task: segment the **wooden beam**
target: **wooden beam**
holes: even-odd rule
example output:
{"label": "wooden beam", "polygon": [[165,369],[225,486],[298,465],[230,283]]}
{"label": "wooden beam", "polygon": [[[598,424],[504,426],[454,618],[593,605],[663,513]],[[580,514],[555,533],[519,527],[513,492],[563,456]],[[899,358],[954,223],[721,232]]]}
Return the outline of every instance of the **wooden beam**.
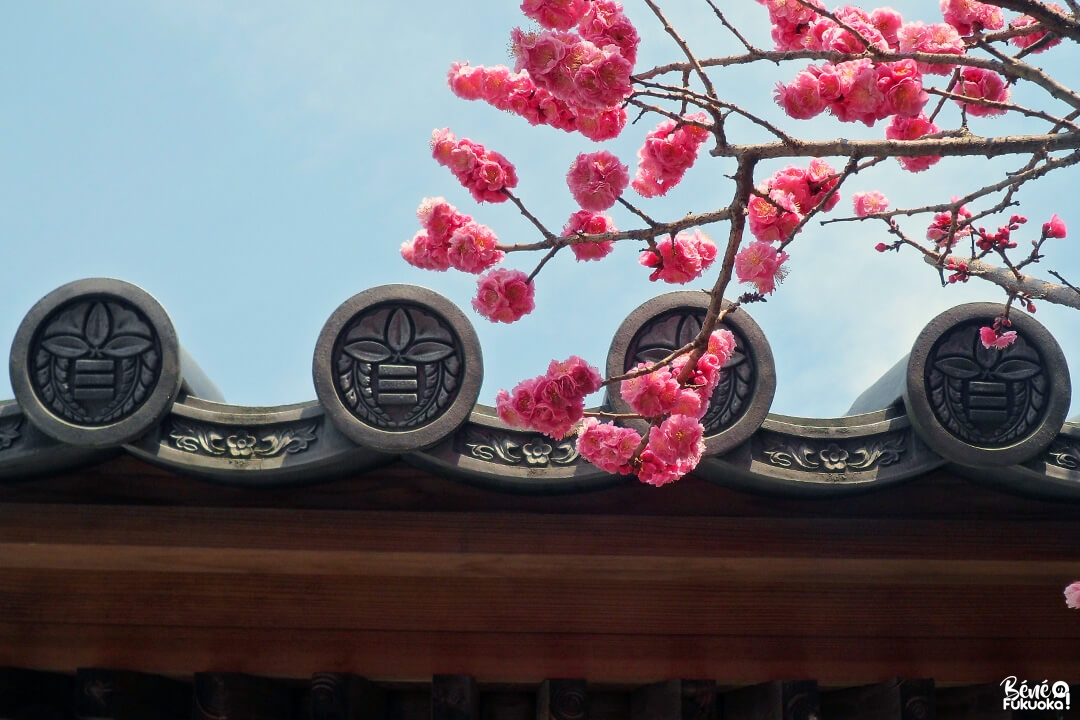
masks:
{"label": "wooden beam", "polygon": [[319,629],[149,626],[133,627],[116,624],[23,623],[0,617],[0,664],[69,672],[77,666],[135,667],[154,673],[185,676],[214,666],[265,676],[304,677],[323,670],[353,673],[381,681],[429,682],[432,675],[453,667],[486,683],[532,683],[564,673],[619,683],[648,683],[664,677],[713,677],[731,685],[752,683],[764,677],[814,677],[825,685],[871,683],[887,675],[945,678],[953,684],[996,683],[1008,675],[1031,678],[1073,677],[1080,666],[1080,644],[1071,638],[965,637],[822,637],[799,634],[784,637],[573,633],[382,631]]}

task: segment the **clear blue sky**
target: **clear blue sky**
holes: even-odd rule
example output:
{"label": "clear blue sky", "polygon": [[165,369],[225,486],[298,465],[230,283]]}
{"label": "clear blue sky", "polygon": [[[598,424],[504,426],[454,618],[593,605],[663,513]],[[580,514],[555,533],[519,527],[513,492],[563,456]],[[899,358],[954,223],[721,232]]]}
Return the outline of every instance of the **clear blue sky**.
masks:
{"label": "clear blue sky", "polygon": [[[11,3],[0,31],[5,60],[0,66],[0,240],[2,244],[0,342],[6,349],[23,315],[38,298],[66,281],[107,275],[135,282],[154,294],[171,314],[184,345],[233,404],[267,405],[312,399],[311,356],[320,327],[337,305],[360,290],[392,281],[428,285],[466,309],[480,333],[487,371],[481,400],[490,402],[499,388],[542,371],[551,358],[577,353],[602,366],[614,329],[639,302],[672,288],[649,283],[629,244],[599,265],[558,257],[538,279],[538,311],[515,326],[492,326],[469,309],[474,277],[417,271],[401,262],[397,248],[419,228],[413,214],[422,197],[442,195],[510,241],[532,241],[536,236],[509,205],[477,207],[427,152],[431,129],[445,126],[505,153],[520,168],[520,194],[539,217],[557,229],[575,208],[562,176],[576,153],[597,148],[591,142],[455,99],[445,87],[445,71],[453,60],[506,64],[509,28],[524,23],[513,2],[451,3],[417,0],[403,3],[173,0]],[[854,397],[904,354],[923,324],[946,307],[970,300],[998,300],[999,294],[986,284],[942,290],[935,275],[913,255],[883,257],[871,249],[882,237],[874,226],[845,224],[811,228],[793,247],[790,278],[767,304],[750,309],[772,342],[778,365],[777,412],[810,416],[842,415]],[[915,177],[890,166],[851,183],[839,208],[847,211],[854,190],[883,189],[898,205],[936,202],[970,189],[990,172],[1017,164],[980,159],[950,161]],[[1035,230],[1055,210],[1068,222],[1073,236],[1050,247],[1049,267],[1080,281],[1080,214],[1075,199],[1080,173],[1069,169],[1019,196]],[[730,190],[728,161],[703,160],[668,199],[641,203],[651,215],[675,217],[724,205]],[[771,87],[800,67],[738,70],[717,80],[721,94],[771,113]],[[733,54],[738,48],[716,23],[679,0],[670,12],[702,56]],[[677,50],[642,5],[627,0],[628,12],[645,35],[640,67],[677,59]],[[1041,305],[1037,315],[1059,338],[1075,370],[1080,367],[1080,314]],[[722,2],[760,44],[768,46],[765,10],[748,0]],[[656,119],[647,118],[606,146],[633,167],[637,147]],[[803,124],[816,137],[878,137],[881,131],[821,120]],[[937,0],[914,0],[892,4],[910,19],[937,21]],[[1063,78],[1075,77],[1076,47],[1052,63]],[[974,131],[1005,134],[1010,123],[975,119]],[[509,264],[529,270],[536,258],[517,256]],[[0,397],[12,396],[6,376],[0,379]],[[720,238],[727,226],[705,229]]]}

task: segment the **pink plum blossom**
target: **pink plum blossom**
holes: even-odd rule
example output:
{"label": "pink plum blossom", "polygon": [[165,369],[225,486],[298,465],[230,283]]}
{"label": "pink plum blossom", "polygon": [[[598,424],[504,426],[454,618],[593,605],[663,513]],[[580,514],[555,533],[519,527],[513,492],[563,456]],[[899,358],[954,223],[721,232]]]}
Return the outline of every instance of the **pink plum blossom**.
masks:
{"label": "pink plum blossom", "polygon": [[[584,210],[572,214],[562,230],[562,237],[570,237],[579,233],[593,235],[617,232],[613,221],[609,216]],[[611,239],[598,242],[577,242],[570,245],[572,251],[578,261],[599,260],[606,256],[612,251],[614,243]]]}
{"label": "pink plum blossom", "polygon": [[870,191],[868,192],[857,192],[853,194],[853,199],[854,211],[857,217],[866,217],[869,215],[887,211],[889,206],[889,202],[885,195],[879,191]]}
{"label": "pink plum blossom", "polygon": [[[921,22],[910,22],[903,25],[900,29],[898,35],[900,51],[939,54],[963,55],[966,51],[966,45],[954,26],[944,23],[926,25]],[[918,67],[921,72],[929,74],[944,75],[950,74],[954,66],[944,63],[919,62]]]}
{"label": "pink plum blossom", "polygon": [[1009,346],[1015,342],[1017,335],[1017,331],[1008,331],[1000,332],[993,327],[983,326],[980,330],[980,340],[983,346],[987,349],[1003,349]]}
{"label": "pink plum blossom", "polygon": [[671,464],[688,463],[695,467],[700,460],[705,448],[704,439],[704,428],[696,418],[685,415],[673,414],[662,422],[659,426],[653,426],[649,433],[649,447],[660,461]]}
{"label": "pink plum blossom", "polygon": [[[669,119],[663,121],[647,135],[644,143],[638,153],[639,167],[631,187],[643,197],[655,197],[663,195],[680,182],[684,174],[695,163],[700,147],[711,133],[705,127],[682,123]],[[685,120],[696,123],[705,123],[707,119],[703,112],[685,116]]]}
{"label": "pink plum blossom", "polygon": [[[680,390],[679,383],[669,367],[664,367],[650,373],[630,378],[621,382],[620,394],[635,412],[647,418],[661,416],[669,413],[677,401]],[[636,371],[649,366],[645,363],[637,365]]]}
{"label": "pink plum blossom", "polygon": [[[1010,37],[1010,42],[1021,48],[1029,48],[1043,40],[1049,33],[1045,30],[1039,30],[1029,34]],[[1011,21],[1010,26],[1016,29],[1028,27],[1039,24],[1036,19],[1028,15],[1024,15]],[[1055,37],[1031,52],[1040,53],[1061,43],[1061,37]],[[1063,15],[1067,15],[1067,11],[1056,3],[1049,3],[1047,8]]]}
{"label": "pink plum blossom", "polygon": [[1071,609],[1080,609],[1080,581],[1072,583],[1065,588],[1064,593],[1067,607]]}
{"label": "pink plum blossom", "polygon": [[501,389],[496,398],[496,411],[504,422],[516,427],[530,428],[558,439],[564,437],[583,416],[584,398],[601,387],[602,379],[598,370],[579,357],[573,356],[565,361],[552,361],[545,375],[522,381],[510,392]]}
{"label": "pink plum blossom", "polygon": [[[892,140],[914,140],[940,131],[937,125],[930,121],[924,114],[921,113],[914,117],[894,116],[885,130],[886,138]],[[922,172],[940,160],[940,156],[924,156],[906,157],[898,156],[897,160],[904,169],[910,172]]]}
{"label": "pink plum blossom", "polygon": [[656,242],[656,250],[647,250],[642,252],[638,260],[642,266],[656,268],[650,276],[651,281],[661,280],[675,284],[684,284],[696,278],[713,263],[717,254],[717,247],[709,237],[699,230],[680,233],[673,238],[668,236]]}
{"label": "pink plum blossom", "polygon": [[616,426],[612,423],[603,423],[593,417],[588,417],[583,420],[578,436],[576,446],[578,451],[584,459],[606,472],[625,474],[632,472],[629,462],[642,439],[638,432],[630,428]]}
{"label": "pink plum blossom", "polygon": [[517,270],[499,268],[490,271],[479,278],[477,295],[472,302],[473,308],[482,316],[494,322],[512,323],[529,313],[535,308],[533,285],[526,274]]}
{"label": "pink plum blossom", "polygon": [[537,87],[527,72],[512,72],[505,66],[471,66],[466,63],[454,63],[448,74],[448,84],[454,94],[463,99],[484,101],[498,109],[521,116],[533,125],[546,125],[568,132],[577,132],[594,141],[608,140],[618,136],[627,122],[626,110],[622,106],[593,110],[582,109],[554,96],[550,91]]}
{"label": "pink plum blossom", "polygon": [[569,30],[576,26],[585,14],[589,7],[588,0],[523,0],[520,7],[524,14],[546,28],[554,30]]}
{"label": "pink plum blossom", "polygon": [[622,5],[614,0],[592,0],[578,27],[578,31],[582,37],[600,47],[611,45],[618,47],[620,54],[632,65],[636,60],[640,38],[635,28],[623,11]]}
{"label": "pink plum blossom", "polygon": [[449,129],[433,131],[431,144],[433,156],[439,164],[446,166],[478,202],[502,202],[508,199],[503,190],[516,187],[518,180],[514,166],[503,156],[465,138],[458,140]]}
{"label": "pink plum blossom", "polygon": [[1042,229],[1043,235],[1049,238],[1054,238],[1061,239],[1066,237],[1067,233],[1066,223],[1055,213],[1048,222],[1044,224]]}
{"label": "pink plum blossom", "polygon": [[567,183],[574,198],[583,209],[596,212],[601,212],[613,206],[629,183],[628,168],[614,155],[607,151],[598,151],[593,153],[579,154],[571,166],[566,177]]}
{"label": "pink plum blossom", "polygon": [[[973,99],[979,99],[1002,103],[1009,102],[1010,93],[1004,78],[992,71],[976,67],[965,67],[961,69],[960,79],[955,90],[956,93]],[[973,103],[957,101],[969,114],[975,116],[992,116],[1005,114],[1006,109]]]}
{"label": "pink plum blossom", "polygon": [[500,262],[504,257],[504,252],[498,248],[498,241],[493,231],[481,224],[470,221],[456,230],[450,238],[448,252],[448,258],[451,266],[464,272],[473,273],[480,273]]}
{"label": "pink plum blossom", "polygon": [[972,0],[940,0],[940,6],[945,22],[956,28],[959,34],[966,37],[980,30],[998,30],[1004,28],[1004,17],[1000,8]]}
{"label": "pink plum blossom", "polygon": [[637,473],[639,480],[647,484],[659,487],[673,482],[694,468],[690,463],[671,464],[660,460],[650,448],[646,448],[640,455]]}
{"label": "pink plum blossom", "polygon": [[762,294],[770,294],[774,291],[776,282],[782,281],[786,273],[782,265],[788,258],[787,252],[778,251],[770,242],[756,241],[748,245],[736,254],[735,261],[735,269],[738,280],[742,283],[749,283],[755,285],[758,292]]}

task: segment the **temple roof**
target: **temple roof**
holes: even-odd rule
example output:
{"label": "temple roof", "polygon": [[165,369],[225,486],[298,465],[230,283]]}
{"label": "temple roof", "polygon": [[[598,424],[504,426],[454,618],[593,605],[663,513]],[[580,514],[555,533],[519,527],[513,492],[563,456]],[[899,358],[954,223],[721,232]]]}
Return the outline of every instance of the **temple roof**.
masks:
{"label": "temple roof", "polygon": [[[0,478],[21,479],[55,474],[123,452],[182,474],[237,486],[264,487],[321,482],[392,463],[398,458],[442,476],[497,490],[519,493],[591,492],[634,480],[600,471],[579,457],[572,436],[558,440],[505,425],[491,407],[477,403],[483,372],[482,348],[465,314],[444,297],[418,286],[388,285],[364,291],[342,304],[327,321],[312,353],[315,400],[294,405],[255,407],[230,405],[181,346],[167,312],[144,290],[120,280],[92,279],[68,284],[47,295],[27,313],[13,343],[9,364],[16,399],[0,404]],[[986,350],[978,341],[978,330],[1002,312],[1000,306],[978,302],[952,308],[930,322],[902,360],[857,399],[846,417],[801,418],[769,413],[777,380],[772,353],[764,333],[743,308],[725,318],[725,326],[736,335],[738,349],[726,365],[706,416],[706,456],[694,473],[707,482],[772,495],[832,496],[889,486],[941,468],[1002,489],[1041,498],[1080,498],[1080,418],[1066,420],[1071,394],[1068,366],[1055,338],[1032,317],[1013,311],[1017,341],[1004,350]],[[606,367],[609,376],[662,357],[689,341],[701,326],[706,299],[703,293],[679,292],[659,296],[633,311],[613,337]],[[622,397],[609,393],[601,409],[626,411]]]}

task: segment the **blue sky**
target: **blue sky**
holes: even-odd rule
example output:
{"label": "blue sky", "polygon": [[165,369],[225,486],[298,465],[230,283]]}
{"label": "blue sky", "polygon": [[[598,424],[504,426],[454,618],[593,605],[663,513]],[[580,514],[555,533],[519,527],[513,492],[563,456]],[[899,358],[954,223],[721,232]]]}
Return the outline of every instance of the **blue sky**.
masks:
{"label": "blue sky", "polygon": [[[0,36],[7,60],[0,65],[0,240],[4,247],[0,341],[6,348],[28,307],[56,286],[81,277],[113,276],[139,284],[158,298],[173,318],[182,343],[233,404],[268,405],[312,399],[311,357],[318,332],[334,308],[357,291],[390,282],[423,284],[444,294],[469,313],[480,335],[487,372],[481,401],[491,402],[498,389],[543,371],[550,359],[576,353],[602,367],[614,329],[640,302],[676,287],[653,285],[636,262],[638,248],[626,244],[602,263],[576,264],[570,256],[556,258],[538,279],[537,311],[514,326],[494,326],[471,311],[474,277],[418,271],[401,262],[397,248],[418,230],[414,212],[422,197],[442,195],[510,242],[537,239],[510,204],[479,207],[428,154],[430,130],[446,126],[504,153],[519,167],[521,198],[556,230],[576,208],[562,178],[576,153],[598,148],[591,142],[455,99],[445,86],[445,71],[455,59],[481,64],[507,63],[509,29],[524,22],[513,2],[456,4],[418,0],[407,3],[173,0],[113,1],[102,3],[21,2],[9,8]],[[863,389],[903,355],[924,324],[946,307],[972,300],[998,300],[999,292],[984,283],[941,289],[936,275],[912,254],[881,256],[871,249],[883,236],[873,225],[813,225],[792,248],[791,275],[767,304],[750,308],[771,341],[778,366],[777,412],[808,416],[840,415]],[[893,163],[847,185],[839,210],[848,211],[851,191],[881,188],[898,206],[942,201],[1017,161],[950,160],[919,176],[904,174]],[[1046,267],[1080,282],[1080,216],[1074,197],[1080,173],[1072,168],[1019,195],[1033,228],[1058,211],[1074,234],[1050,247]],[[721,207],[730,193],[730,162],[703,158],[679,188],[663,199],[640,204],[658,218]],[[715,77],[722,95],[774,116],[770,88],[801,67],[745,68]],[[715,21],[684,0],[669,4],[672,19],[702,56],[733,54],[738,48]],[[645,37],[638,69],[680,57],[644,6],[629,0],[626,9]],[[1036,316],[1056,334],[1074,368],[1080,367],[1080,314],[1042,304]],[[765,10],[748,0],[720,2],[762,46],[768,46]],[[881,131],[822,119],[800,124],[813,137],[879,137]],[[648,117],[605,146],[633,167],[638,145],[656,120]],[[937,0],[892,3],[910,19],[937,21]],[[1076,47],[1038,60],[1064,78],[1075,75]],[[972,120],[974,132],[1000,134],[1023,129],[1006,121]],[[537,258],[515,255],[508,264],[529,271]],[[732,139],[758,139],[743,127]],[[629,216],[615,214],[620,227],[630,226]],[[719,239],[726,225],[705,229]],[[4,376],[0,396],[12,396]]]}

